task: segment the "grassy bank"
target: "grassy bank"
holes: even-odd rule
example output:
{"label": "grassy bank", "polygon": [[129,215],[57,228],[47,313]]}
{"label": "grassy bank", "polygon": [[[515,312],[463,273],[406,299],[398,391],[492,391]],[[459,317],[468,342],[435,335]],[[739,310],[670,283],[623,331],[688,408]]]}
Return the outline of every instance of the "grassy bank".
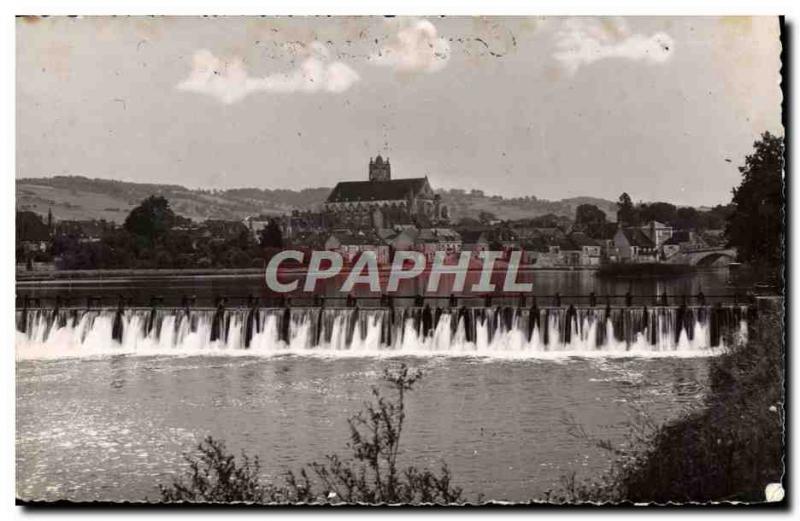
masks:
{"label": "grassy bank", "polygon": [[764,302],[748,342],[713,360],[710,369],[707,405],[704,409],[662,426],[654,426],[646,420],[632,427],[629,444],[623,450],[601,441],[596,443],[616,454],[615,462],[610,472],[594,483],[579,483],[571,476],[550,498],[556,501],[643,502],[668,503],[727,501],[760,502],[765,500],[765,489],[768,484],[781,482],[783,477],[784,377],[783,311],[779,299]]}

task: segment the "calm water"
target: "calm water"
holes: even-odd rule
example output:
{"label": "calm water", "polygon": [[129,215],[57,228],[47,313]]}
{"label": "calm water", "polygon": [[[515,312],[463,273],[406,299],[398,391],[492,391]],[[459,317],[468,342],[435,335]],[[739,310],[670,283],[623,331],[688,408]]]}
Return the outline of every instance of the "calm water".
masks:
{"label": "calm water", "polygon": [[[158,499],[157,483],[167,483],[184,464],[180,456],[208,434],[227,440],[230,449],[260,455],[268,478],[333,452],[346,455],[347,417],[358,411],[385,368],[399,363],[399,359],[223,356],[119,356],[18,361],[16,383],[16,426],[17,496],[24,499],[119,500]],[[591,433],[621,443],[633,402],[641,404],[658,420],[665,420],[702,405],[709,358],[569,358],[550,360],[500,360],[488,358],[441,358],[430,356],[404,360],[424,371],[424,378],[408,397],[408,417],[404,437],[404,463],[434,467],[446,460],[469,500],[483,493],[487,499],[524,500],[540,498],[565,475],[575,471],[580,478],[596,476],[609,466],[608,454],[569,436],[563,418],[570,414]]]}
{"label": "calm water", "polygon": [[[21,281],[17,283],[17,294],[35,297],[71,297],[74,304],[83,303],[87,296],[103,296],[105,305],[115,305],[120,295],[136,303],[145,304],[155,295],[163,297],[168,304],[178,304],[184,295],[196,296],[198,305],[210,305],[216,296],[244,297],[248,295],[264,298],[275,297],[267,288],[262,273],[250,276],[193,276],[162,278],[144,277],[134,278],[57,280],[36,282]],[[666,292],[671,296],[694,295],[701,291],[708,295],[732,295],[738,291],[728,283],[729,274],[727,269],[705,270],[682,276],[663,279],[628,280],[596,278],[594,271],[582,270],[571,271],[555,270],[528,271],[519,275],[518,281],[532,282],[535,295],[587,295],[594,291],[601,301],[603,295],[623,295],[629,291],[634,295],[659,295]],[[347,296],[339,292],[344,276],[326,281],[325,288],[319,282],[318,293],[328,295]],[[412,281],[402,281],[399,294],[418,294],[425,287],[424,276]],[[439,294],[448,297],[446,288],[452,276],[443,276]],[[502,287],[505,271],[495,274],[492,280],[498,287]],[[370,295],[367,285],[356,285],[354,293],[361,295]],[[299,292],[295,296],[310,298],[310,294]],[[470,281],[478,276],[476,272],[470,274]],[[386,275],[382,274],[382,288],[385,283]],[[738,292],[743,295],[747,292],[741,287]],[[471,282],[467,282],[466,288],[471,288]],[[584,299],[576,303],[589,303]],[[564,298],[565,303],[573,299]]]}

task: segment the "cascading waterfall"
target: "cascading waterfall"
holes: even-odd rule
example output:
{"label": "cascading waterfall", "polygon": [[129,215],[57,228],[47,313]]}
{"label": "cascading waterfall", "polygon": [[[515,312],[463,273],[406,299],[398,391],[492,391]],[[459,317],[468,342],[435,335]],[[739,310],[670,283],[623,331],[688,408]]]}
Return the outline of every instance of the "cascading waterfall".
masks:
{"label": "cascading waterfall", "polygon": [[585,356],[648,356],[679,355],[692,356],[714,354],[726,346],[746,341],[749,307],[735,306],[623,308],[540,308],[523,309],[511,307],[475,308],[265,308],[81,310],[27,309],[17,311],[17,358],[28,358],[116,354],[302,354],[336,356],[429,355],[535,357],[572,355]]}

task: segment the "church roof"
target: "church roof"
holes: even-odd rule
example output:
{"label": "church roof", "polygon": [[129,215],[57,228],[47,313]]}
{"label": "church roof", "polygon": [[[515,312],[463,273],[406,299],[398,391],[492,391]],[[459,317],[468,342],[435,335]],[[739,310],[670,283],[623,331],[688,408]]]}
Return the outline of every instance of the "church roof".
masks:
{"label": "church roof", "polygon": [[346,202],[398,200],[405,200],[410,192],[414,194],[420,193],[427,182],[426,178],[409,178],[384,181],[357,181],[339,182],[328,197],[327,202],[331,203],[340,202]]}

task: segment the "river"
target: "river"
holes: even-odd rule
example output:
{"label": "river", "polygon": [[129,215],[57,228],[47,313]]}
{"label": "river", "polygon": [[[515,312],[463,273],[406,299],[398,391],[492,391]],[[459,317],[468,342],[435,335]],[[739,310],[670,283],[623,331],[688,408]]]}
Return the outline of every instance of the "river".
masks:
{"label": "river", "polygon": [[347,417],[357,412],[383,370],[403,360],[424,372],[424,378],[408,396],[408,418],[403,441],[403,463],[438,468],[443,461],[451,467],[456,485],[464,487],[466,498],[475,501],[480,492],[488,499],[516,501],[539,499],[574,471],[580,479],[597,478],[610,464],[609,454],[569,435],[564,420],[571,416],[597,437],[622,443],[635,405],[644,407],[657,422],[676,417],[683,409],[701,406],[707,377],[707,358],[647,358],[519,360],[448,358],[376,359],[372,358],[326,359],[294,357],[149,357],[109,356],[88,359],[28,360],[17,363],[17,494],[21,499],[124,500],[158,499],[157,483],[169,484],[174,473],[186,468],[181,456],[208,434],[223,439],[236,454],[242,449],[261,458],[267,478],[277,479],[281,473],[335,452],[347,456]]}
{"label": "river", "polygon": [[[385,369],[403,362],[422,370],[425,376],[408,396],[408,417],[402,447],[402,463],[438,468],[445,461],[468,500],[486,499],[512,501],[540,500],[565,477],[575,473],[579,479],[596,479],[612,464],[609,453],[567,433],[570,418],[593,435],[619,446],[629,431],[627,423],[641,409],[659,423],[703,406],[709,361],[738,333],[746,331],[745,315],[734,306],[719,310],[707,306],[688,309],[580,309],[572,316],[564,309],[519,310],[477,309],[466,315],[453,309],[426,319],[423,311],[338,310],[240,311],[123,310],[17,312],[16,413],[17,496],[22,499],[123,500],[158,500],[157,484],[168,484],[186,465],[181,456],[208,434],[226,441],[231,450],[260,456],[268,480],[331,453],[347,456],[347,418],[358,411]],[[591,272],[540,272],[538,281],[542,294],[617,293],[653,294],[657,292],[721,294],[728,290],[723,273],[705,272],[679,280],[633,283],[595,280]],[[164,284],[115,282],[143,295],[158,289],[162,294],[236,292],[258,287],[259,280],[213,278]],[[114,294],[121,288],[95,282],[90,291]],[[55,285],[42,285],[35,291],[55,293]]]}
{"label": "river", "polygon": [[[266,301],[276,296],[265,284],[263,273],[247,275],[175,275],[141,274],[134,276],[85,277],[66,279],[22,280],[17,281],[17,295],[52,299],[58,295],[72,299],[72,305],[83,304],[88,296],[101,296],[105,305],[115,305],[119,297],[140,305],[146,305],[153,296],[163,297],[166,304],[178,305],[183,296],[195,297],[197,305],[211,305],[217,296],[228,296],[242,304],[246,296],[251,295]],[[557,293],[566,297],[583,296],[583,300],[565,298],[563,302],[587,303],[586,297],[593,292],[601,299],[605,295],[621,296],[628,292],[634,295],[660,295],[666,292],[673,299],[702,292],[707,295],[744,295],[747,289],[730,286],[728,269],[701,269],[693,273],[674,277],[629,280],[599,278],[594,270],[533,270],[520,272],[519,281],[533,283],[533,295],[551,296]],[[318,283],[317,294],[343,297],[347,296],[339,291],[344,275]],[[413,295],[424,291],[425,276],[413,281],[403,281],[395,294]],[[352,293],[363,296],[373,295],[365,285],[357,285]],[[444,298],[450,294],[446,289],[449,276],[443,276],[439,295]],[[308,301],[311,295],[299,290],[290,295]],[[504,273],[496,273],[492,280],[500,287]]]}

